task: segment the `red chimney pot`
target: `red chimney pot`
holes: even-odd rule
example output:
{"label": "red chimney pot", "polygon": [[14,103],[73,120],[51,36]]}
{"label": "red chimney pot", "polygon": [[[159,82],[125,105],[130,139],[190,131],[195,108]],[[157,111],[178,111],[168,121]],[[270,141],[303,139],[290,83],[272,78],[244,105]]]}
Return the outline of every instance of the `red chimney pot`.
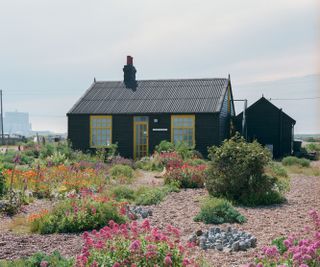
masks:
{"label": "red chimney pot", "polygon": [[129,56],[127,56],[127,65],[133,65],[133,57]]}

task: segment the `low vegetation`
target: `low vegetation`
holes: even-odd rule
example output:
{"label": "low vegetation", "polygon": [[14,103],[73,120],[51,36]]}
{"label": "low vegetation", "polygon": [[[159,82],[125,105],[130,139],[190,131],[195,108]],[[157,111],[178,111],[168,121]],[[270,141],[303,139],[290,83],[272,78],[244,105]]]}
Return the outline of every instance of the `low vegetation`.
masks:
{"label": "low vegetation", "polygon": [[293,156],[289,156],[282,159],[282,164],[285,166],[290,166],[295,165],[303,167],[309,167],[310,165],[310,160],[303,158],[298,158]]}
{"label": "low vegetation", "polygon": [[113,166],[112,166],[109,173],[110,173],[111,178],[114,179],[118,180],[122,183],[128,183],[132,181],[134,177],[134,170],[129,166],[127,165],[117,164]]}
{"label": "low vegetation", "polygon": [[201,206],[201,210],[199,214],[193,219],[196,221],[202,221],[207,224],[212,224],[233,223],[242,223],[246,222],[246,218],[237,211],[230,202],[224,199],[219,198],[207,197],[203,202]]}
{"label": "low vegetation", "polygon": [[256,258],[256,265],[252,264],[247,266],[254,266],[258,267],[263,266],[304,266],[315,267],[319,266],[320,245],[320,213],[315,210],[311,210],[309,214],[310,214],[312,220],[312,224],[307,226],[308,231],[303,230],[299,233],[291,233],[291,235],[278,238],[274,240],[272,246],[268,247],[264,247],[262,251],[262,255]]}
{"label": "low vegetation", "polygon": [[70,267],[74,266],[74,259],[68,259],[60,255],[60,254],[57,250],[50,255],[46,255],[45,253],[39,252],[27,258],[23,259],[8,261],[1,261],[0,259],[0,266],[3,267],[39,267],[37,266],[44,267]]}
{"label": "low vegetation", "polygon": [[58,233],[69,233],[80,232],[88,230],[99,229],[103,227],[111,220],[120,223],[124,223],[125,219],[121,213],[125,214],[121,209],[120,205],[107,198],[96,196],[91,193],[82,193],[81,197],[72,196],[68,199],[60,202],[54,207],[52,211],[43,210],[40,213],[31,215],[29,219],[31,226],[31,231],[43,234]]}
{"label": "low vegetation", "polygon": [[104,266],[109,267],[132,266],[174,266],[178,267],[187,266],[194,266],[194,259],[188,258],[187,249],[180,244],[180,235],[179,230],[169,225],[165,231],[161,231],[156,228],[151,228],[149,221],[146,220],[141,223],[132,222],[130,225],[119,225],[113,222],[109,222],[109,227],[106,227],[97,232],[91,234],[87,233],[83,234],[84,244],[81,254],[76,258],[76,266]]}

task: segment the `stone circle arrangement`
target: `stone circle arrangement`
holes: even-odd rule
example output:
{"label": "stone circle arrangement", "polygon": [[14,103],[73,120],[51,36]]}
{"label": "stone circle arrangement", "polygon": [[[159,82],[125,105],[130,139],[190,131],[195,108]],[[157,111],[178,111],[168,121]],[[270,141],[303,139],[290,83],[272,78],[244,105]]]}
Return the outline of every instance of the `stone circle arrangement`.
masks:
{"label": "stone circle arrangement", "polygon": [[219,251],[224,251],[228,252],[235,251],[233,252],[241,251],[245,251],[250,248],[252,248],[256,246],[257,241],[256,237],[248,233],[229,227],[225,230],[218,227],[211,227],[208,231],[204,232],[200,230],[195,233],[189,238],[189,242],[192,242],[200,246],[203,250],[210,249],[216,249]]}

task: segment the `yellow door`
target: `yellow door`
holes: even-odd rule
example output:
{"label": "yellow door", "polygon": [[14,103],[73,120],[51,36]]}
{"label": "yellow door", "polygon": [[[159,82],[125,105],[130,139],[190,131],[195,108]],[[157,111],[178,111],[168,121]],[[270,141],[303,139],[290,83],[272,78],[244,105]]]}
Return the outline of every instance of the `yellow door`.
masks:
{"label": "yellow door", "polygon": [[134,159],[139,159],[148,155],[148,142],[149,144],[148,135],[148,117],[146,116],[135,116],[134,119]]}

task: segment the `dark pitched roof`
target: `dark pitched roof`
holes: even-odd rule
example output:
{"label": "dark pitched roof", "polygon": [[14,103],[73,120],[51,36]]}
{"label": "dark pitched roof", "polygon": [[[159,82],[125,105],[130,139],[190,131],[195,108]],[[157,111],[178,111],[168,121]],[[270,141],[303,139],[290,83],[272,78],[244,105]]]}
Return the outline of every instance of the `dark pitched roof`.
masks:
{"label": "dark pitched roof", "polygon": [[142,80],[138,81],[138,86],[136,90],[127,89],[122,81],[99,81],[92,84],[92,85],[72,108],[68,114],[115,114],[150,113],[204,113],[219,112],[221,108],[223,99],[227,89],[229,81],[228,79],[216,78],[218,79],[187,79],[165,80]]}
{"label": "dark pitched roof", "polygon": [[[269,100],[262,96],[260,99],[255,102],[250,106],[247,109],[247,111],[253,108],[263,102],[264,102],[270,105],[274,108],[280,111],[280,108],[279,108],[269,101]],[[282,110],[283,115],[293,122],[295,125],[296,121],[294,119],[284,112]],[[242,118],[242,116],[243,112],[239,113],[236,117],[238,118]]]}

